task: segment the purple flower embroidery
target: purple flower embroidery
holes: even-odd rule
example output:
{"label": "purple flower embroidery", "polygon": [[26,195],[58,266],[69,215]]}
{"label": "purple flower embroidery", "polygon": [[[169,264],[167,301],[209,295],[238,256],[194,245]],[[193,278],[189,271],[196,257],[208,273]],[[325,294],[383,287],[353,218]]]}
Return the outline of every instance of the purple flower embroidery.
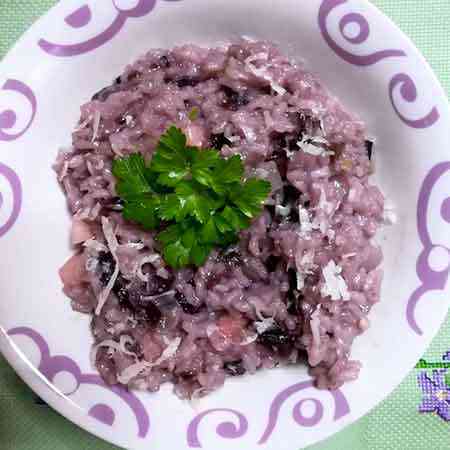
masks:
{"label": "purple flower embroidery", "polygon": [[450,422],[450,387],[446,385],[445,379],[446,369],[440,370],[433,370],[431,379],[426,372],[421,372],[418,376],[418,382],[423,394],[422,404],[419,407],[419,413],[435,413],[440,416],[443,420]]}

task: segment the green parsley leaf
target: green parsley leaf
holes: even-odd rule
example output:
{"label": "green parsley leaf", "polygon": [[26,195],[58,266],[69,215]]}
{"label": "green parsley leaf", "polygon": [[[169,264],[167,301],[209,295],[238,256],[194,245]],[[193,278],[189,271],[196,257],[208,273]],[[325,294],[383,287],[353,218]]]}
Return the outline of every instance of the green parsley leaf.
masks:
{"label": "green parsley leaf", "polygon": [[177,217],[178,220],[182,220],[188,215],[196,218],[200,223],[204,223],[208,220],[216,205],[214,200],[199,184],[194,181],[184,181],[176,187],[176,194],[178,197],[181,207]]}
{"label": "green parsley leaf", "polygon": [[201,243],[208,244],[215,244],[220,241],[220,233],[216,225],[214,217],[211,217],[201,228],[199,231],[199,239]]}
{"label": "green parsley leaf", "polygon": [[225,248],[231,246],[229,245],[234,245],[238,243],[239,241],[239,237],[237,233],[233,232],[228,232],[230,233],[225,233],[221,238],[220,246],[220,247]]}
{"label": "green parsley leaf", "polygon": [[146,167],[144,158],[141,154],[135,153],[126,158],[117,159],[113,161],[112,172],[117,179],[116,190],[117,194],[122,198],[126,200],[134,197],[138,197],[142,194],[153,192],[146,179],[145,174]]}
{"label": "green parsley leaf", "polygon": [[178,240],[166,246],[163,251],[163,255],[166,262],[173,268],[178,269],[185,266],[189,264],[191,259],[190,256],[190,249],[185,247],[180,240]]}
{"label": "green parsley leaf", "polygon": [[159,147],[163,149],[169,149],[178,154],[182,156],[184,151],[185,151],[187,139],[185,135],[182,130],[174,126],[170,126],[166,132],[161,135],[159,143]]}
{"label": "green parsley leaf", "polygon": [[231,195],[231,199],[236,206],[240,209],[243,214],[250,218],[256,217],[261,211],[263,202],[267,197],[271,190],[271,185],[268,181],[255,178],[250,178],[241,186],[235,187]]}
{"label": "green parsley leaf", "polygon": [[157,236],[164,258],[169,265],[176,269],[192,264],[198,266],[204,264],[213,247],[225,247],[238,242],[238,232],[249,227],[252,221],[261,211],[263,203],[270,191],[271,185],[266,181],[254,178],[243,182],[244,166],[240,156],[235,155],[227,159],[222,158],[219,151],[214,149],[204,149],[188,146],[186,137],[182,131],[175,127],[170,127],[161,137],[153,155],[151,163],[147,167],[143,155],[135,154],[116,160],[113,164],[113,173],[117,180],[116,191],[124,202],[123,216],[127,220],[133,221],[150,230],[158,229],[163,223],[165,227]]}
{"label": "green parsley leaf", "polygon": [[241,159],[240,155],[234,155],[226,160],[222,159],[215,172],[215,176],[219,178],[224,184],[229,184],[237,182],[241,182],[244,172],[244,166]]}
{"label": "green parsley leaf", "polygon": [[162,135],[156,149],[152,159],[150,168],[153,172],[160,173],[157,182],[163,185],[171,187],[176,186],[176,184],[189,174],[190,170],[190,163],[186,149],[186,136],[177,127],[171,127],[166,133]]}
{"label": "green parsley leaf", "polygon": [[154,229],[159,226],[158,207],[159,209],[160,202],[159,197],[152,195],[142,195],[142,196],[134,198],[130,201],[125,201],[123,212],[123,217],[127,220],[135,222],[150,230]]}
{"label": "green parsley leaf", "polygon": [[182,242],[186,249],[187,248],[192,249],[196,241],[196,230],[192,227],[186,229],[183,234],[181,238]]}
{"label": "green parsley leaf", "polygon": [[186,168],[182,168],[173,166],[171,170],[160,174],[157,179],[158,183],[164,186],[173,187],[175,186],[189,174],[189,170]]}
{"label": "green parsley leaf", "polygon": [[170,225],[163,231],[158,234],[157,239],[160,242],[165,245],[167,245],[174,242],[178,240],[181,235],[183,231],[182,225],[180,224],[174,224]]}
{"label": "green parsley leaf", "polygon": [[211,186],[213,179],[214,175],[213,170],[222,160],[218,151],[213,149],[205,149],[205,150],[194,152],[192,155],[192,177],[198,182],[206,186]]}
{"label": "green parsley leaf", "polygon": [[181,206],[180,202],[180,198],[175,193],[172,193],[161,196],[160,201],[160,205],[158,211],[159,217],[163,220],[168,221],[173,220],[177,220],[180,213]]}
{"label": "green parsley leaf", "polygon": [[226,194],[230,189],[232,185],[241,182],[244,172],[244,167],[241,159],[239,155],[235,155],[227,159],[221,159],[215,167],[213,172],[210,177],[210,181],[207,185],[220,195]]}
{"label": "green parsley leaf", "polygon": [[212,245],[195,243],[191,250],[191,256],[190,254],[191,261],[193,264],[199,267],[203,265],[207,259],[212,249]]}
{"label": "green parsley leaf", "polygon": [[250,226],[250,219],[235,207],[226,206],[222,213],[222,217],[231,225],[234,230],[240,231],[246,229]]}
{"label": "green parsley leaf", "polygon": [[160,194],[170,193],[172,191],[170,187],[163,185],[158,183],[158,179],[159,175],[158,173],[153,171],[151,168],[147,167],[144,173],[144,175],[153,192]]}
{"label": "green parsley leaf", "polygon": [[181,224],[171,225],[157,236],[157,240],[165,245],[163,252],[167,263],[175,268],[179,268],[191,263],[200,267],[205,262],[213,247],[213,243],[202,243],[198,241],[199,226],[194,222],[189,220]]}
{"label": "green parsley leaf", "polygon": [[215,216],[214,217],[214,221],[217,228],[222,234],[226,234],[226,233],[234,231],[232,224],[227,221],[222,215],[217,215]]}

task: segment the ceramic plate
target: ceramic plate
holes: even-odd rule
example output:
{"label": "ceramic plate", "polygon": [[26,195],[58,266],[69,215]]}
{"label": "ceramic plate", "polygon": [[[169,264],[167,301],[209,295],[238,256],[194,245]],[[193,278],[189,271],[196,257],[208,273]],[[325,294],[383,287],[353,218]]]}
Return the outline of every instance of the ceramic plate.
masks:
{"label": "ceramic plate", "polygon": [[[240,0],[105,0],[101,1],[69,0],[59,3],[26,33],[0,65],[0,249],[1,257],[0,349],[22,378],[56,410],[85,429],[120,446],[139,449],[200,448],[219,450],[223,448],[292,450],[326,438],[367,413],[398,385],[424,352],[444,318],[450,301],[448,277],[450,269],[450,204],[449,109],[444,93],[422,56],[396,26],[367,1],[351,0]],[[372,309],[370,330],[355,341],[353,357],[364,362],[360,378],[333,392],[314,389],[304,368],[280,368],[228,381],[225,387],[193,405],[174,396],[169,385],[156,394],[130,392],[105,386],[89,363],[90,334],[88,317],[71,311],[69,300],[62,293],[57,270],[70,253],[68,242],[69,221],[64,198],[51,167],[59,147],[70,144],[70,132],[79,117],[79,106],[149,48],[190,42],[211,45],[241,36],[274,40],[294,58],[301,58],[347,106],[367,122],[370,134],[376,137],[377,182],[397,209],[398,225],[385,229],[380,239],[385,255],[385,275],[381,303]]]}

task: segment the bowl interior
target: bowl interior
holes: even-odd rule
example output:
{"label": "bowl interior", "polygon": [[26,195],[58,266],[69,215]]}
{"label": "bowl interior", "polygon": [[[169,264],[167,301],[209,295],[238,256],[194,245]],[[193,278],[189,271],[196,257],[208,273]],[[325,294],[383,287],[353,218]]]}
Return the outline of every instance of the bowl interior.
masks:
{"label": "bowl interior", "polygon": [[[138,18],[129,18],[118,36],[96,50],[76,57],[62,58],[45,55],[35,43],[43,37],[51,42],[70,43],[88,39],[98,34],[114,21],[117,11],[107,2],[90,2],[92,19],[84,28],[70,28],[63,20],[80,6],[80,1],[62,2],[31,30],[2,65],[3,78],[17,78],[32,86],[37,99],[38,111],[32,127],[21,139],[10,143],[3,160],[20,174],[23,192],[22,212],[16,224],[0,243],[1,253],[9,255],[7,268],[4,260],[0,274],[3,300],[0,304],[0,325],[6,330],[19,326],[31,326],[44,334],[53,355],[70,355],[84,372],[90,372],[88,318],[72,312],[68,301],[61,292],[57,271],[70,252],[68,241],[69,220],[64,199],[51,168],[59,147],[70,145],[70,133],[79,116],[79,106],[119,74],[126,65],[151,48],[172,46],[188,42],[209,46],[229,41],[243,35],[277,42],[293,59],[302,60],[349,109],[359,115],[375,139],[376,172],[373,179],[396,208],[399,224],[383,229],[378,240],[385,254],[384,268],[385,274],[381,303],[375,306],[371,315],[371,328],[354,343],[353,358],[361,360],[364,366],[359,380],[342,388],[351,411],[336,422],[329,393],[314,391],[313,396],[327,405],[318,427],[297,427],[291,416],[296,400],[288,399],[266,448],[292,448],[291,440],[282,439],[287,435],[306,445],[330,434],[368,411],[399,383],[416,361],[443,319],[448,303],[442,291],[436,292],[432,311],[426,301],[420,302],[416,313],[423,328],[423,336],[412,332],[406,320],[407,301],[419,283],[415,265],[422,248],[417,232],[418,198],[425,175],[432,166],[444,159],[449,140],[443,125],[448,117],[446,100],[429,69],[409,43],[387,19],[365,2],[335,2],[338,6],[327,16],[327,26],[339,45],[361,55],[380,50],[387,42],[410,53],[409,57],[387,59],[369,67],[355,66],[339,58],[326,43],[318,25],[319,5],[332,2],[284,0],[276,4],[270,0],[238,1],[200,0],[181,2],[160,0],[151,14]],[[238,442],[245,448],[254,448],[267,422],[271,401],[285,388],[308,379],[305,369],[282,368],[228,381],[225,388],[196,404],[197,412],[225,408],[241,411],[251,422],[249,430]],[[185,438],[172,437],[173,422],[188,424],[195,414],[190,405],[175,398],[168,387],[155,394],[137,394],[148,408],[152,421],[152,442],[155,448],[167,448],[169,439],[184,449]],[[413,76],[420,95],[416,102],[405,101],[399,86],[392,94],[400,112],[416,118],[427,113],[431,105],[437,105],[441,118],[434,127],[420,130],[406,126],[392,107],[388,85],[398,71]],[[429,209],[423,213],[434,242],[450,249],[450,238],[444,229],[439,207],[446,199],[444,186],[450,184],[450,174],[444,174],[433,191]],[[370,39],[358,45],[350,44],[339,30],[340,19],[349,12],[362,13],[370,22]],[[129,411],[121,411],[119,419],[130,428],[118,428],[114,435],[105,424],[85,425],[90,429],[120,444],[142,446],[142,440],[135,441],[135,420]],[[95,390],[91,387],[71,395],[71,401],[85,409],[95,397],[111,399],[106,390]],[[30,119],[30,106],[23,98],[11,95],[17,112],[17,122],[9,131],[20,130]],[[201,427],[202,443],[228,448],[229,441],[217,438],[215,427]],[[26,337],[17,337],[15,341],[31,361],[38,365],[42,356]],[[117,0],[115,4],[125,8],[142,2]],[[438,267],[446,262],[445,255],[436,257]],[[7,215],[7,202],[0,211],[0,220]],[[58,408],[71,416],[71,405]]]}

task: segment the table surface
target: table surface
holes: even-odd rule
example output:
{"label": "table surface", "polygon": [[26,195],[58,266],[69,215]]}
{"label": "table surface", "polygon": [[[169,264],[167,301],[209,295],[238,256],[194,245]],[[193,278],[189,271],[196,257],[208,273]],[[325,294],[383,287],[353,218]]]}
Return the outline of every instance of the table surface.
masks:
{"label": "table surface", "polygon": [[[419,414],[418,409],[423,394],[416,379],[420,369],[414,369],[394,392],[368,415],[326,441],[310,448],[310,450],[352,449],[365,450],[389,450],[393,449],[424,450],[442,450],[450,448],[450,398],[447,404],[449,422],[432,413]],[[92,449],[99,450],[115,448],[80,429],[41,402],[19,378],[0,355],[0,448],[5,450],[74,449]],[[431,64],[446,91],[450,94],[450,0],[371,0],[396,22],[413,40]],[[32,23],[50,7],[55,4],[57,0],[0,0],[0,59]],[[450,351],[450,316],[424,357],[430,361],[439,361],[446,352]],[[294,449],[301,448],[299,444]]]}

